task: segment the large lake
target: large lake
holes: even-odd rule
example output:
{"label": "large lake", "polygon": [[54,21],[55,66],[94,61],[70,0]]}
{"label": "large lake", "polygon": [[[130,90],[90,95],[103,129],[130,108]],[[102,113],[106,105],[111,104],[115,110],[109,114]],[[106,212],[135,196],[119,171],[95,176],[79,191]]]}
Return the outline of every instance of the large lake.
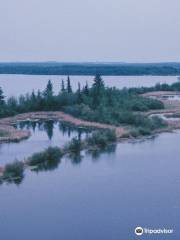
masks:
{"label": "large lake", "polygon": [[[57,168],[52,171],[33,172],[28,169],[25,173],[25,177],[20,185],[8,184],[0,185],[0,235],[2,240],[20,239],[33,240],[85,240],[101,240],[162,239],[168,239],[175,240],[180,239],[180,230],[179,226],[180,214],[180,162],[179,153],[180,131],[173,133],[164,133],[153,139],[135,143],[120,143],[114,148],[99,155],[82,152],[82,157],[78,162],[68,158],[64,158]],[[48,146],[63,145],[73,137],[80,135],[84,136],[88,133],[81,130],[62,126],[61,123],[53,123],[53,127],[41,123],[31,124],[23,123],[16,127],[28,129],[32,132],[31,138],[18,144],[1,144],[0,149],[0,161],[2,165],[16,158],[20,159]],[[36,76],[26,76],[0,75],[0,83],[7,95],[17,95],[23,91],[26,92],[34,88],[43,88],[50,77],[58,87],[62,77]],[[109,77],[103,79],[111,85],[121,87],[125,86],[125,79],[128,86],[153,85],[157,82],[173,82],[178,80],[174,77]],[[161,235],[149,237],[145,235],[137,238],[133,232],[136,226],[151,228],[174,228],[174,234],[167,236]],[[72,83],[76,85],[79,80],[79,77],[72,77]],[[85,77],[83,81],[91,81],[92,77]]]}

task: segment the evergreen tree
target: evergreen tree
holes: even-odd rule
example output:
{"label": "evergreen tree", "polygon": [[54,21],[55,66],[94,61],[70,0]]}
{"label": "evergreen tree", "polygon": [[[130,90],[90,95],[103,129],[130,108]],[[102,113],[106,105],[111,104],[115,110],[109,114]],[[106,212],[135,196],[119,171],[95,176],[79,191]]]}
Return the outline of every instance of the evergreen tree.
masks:
{"label": "evergreen tree", "polygon": [[103,90],[104,88],[104,84],[103,80],[99,74],[96,74],[95,78],[94,79],[93,88],[95,88],[97,92],[99,92]]}
{"label": "evergreen tree", "polygon": [[94,79],[94,81],[92,89],[93,105],[93,107],[94,109],[98,107],[102,99],[103,94],[105,87],[104,88],[104,83],[100,75],[98,74],[97,74]]}
{"label": "evergreen tree", "polygon": [[0,105],[3,105],[5,101],[3,100],[5,99],[2,88],[0,86]]}
{"label": "evergreen tree", "polygon": [[32,109],[33,110],[36,106],[36,96],[34,91],[33,89],[31,96],[30,97],[30,101],[28,105],[30,106],[28,106],[30,110]]}
{"label": "evergreen tree", "polygon": [[68,93],[72,93],[72,89],[70,79],[70,77],[68,75],[67,82],[67,91]]}
{"label": "evergreen tree", "polygon": [[38,90],[37,95],[37,99],[41,99],[41,94],[40,90]]}
{"label": "evergreen tree", "polygon": [[34,102],[36,101],[36,96],[34,91],[33,89],[31,96],[31,101]]}
{"label": "evergreen tree", "polygon": [[78,85],[77,96],[77,100],[78,104],[82,103],[83,99],[82,100],[82,95],[80,83],[78,81]]}
{"label": "evergreen tree", "polygon": [[89,94],[89,89],[87,81],[86,84],[83,90],[83,92],[87,97]]}
{"label": "evergreen tree", "polygon": [[61,91],[62,93],[66,91],[65,90],[64,80],[62,80],[61,85]]}
{"label": "evergreen tree", "polygon": [[40,91],[41,90],[38,90],[36,100],[36,107],[37,105],[36,110],[40,110],[42,108],[43,104],[43,100],[42,95]]}
{"label": "evergreen tree", "polygon": [[46,88],[44,92],[44,97],[47,98],[51,98],[53,95],[53,86],[51,81],[49,80]]}

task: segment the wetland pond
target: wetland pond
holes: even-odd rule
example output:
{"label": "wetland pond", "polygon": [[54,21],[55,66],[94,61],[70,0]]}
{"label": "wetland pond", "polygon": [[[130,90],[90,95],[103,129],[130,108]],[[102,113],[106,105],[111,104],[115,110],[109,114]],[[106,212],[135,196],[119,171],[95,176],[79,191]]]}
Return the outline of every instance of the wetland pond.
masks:
{"label": "wetland pond", "polygon": [[89,130],[82,128],[77,128],[64,123],[52,121],[24,121],[18,123],[16,127],[19,129],[23,129],[31,132],[31,136],[27,140],[23,140],[19,142],[11,143],[4,143],[0,144],[0,167],[8,163],[12,162],[16,160],[22,160],[25,158],[30,157],[33,153],[42,151],[50,146],[54,147],[55,146],[61,147],[68,143],[71,139],[75,137],[83,139],[85,137],[91,132]]}

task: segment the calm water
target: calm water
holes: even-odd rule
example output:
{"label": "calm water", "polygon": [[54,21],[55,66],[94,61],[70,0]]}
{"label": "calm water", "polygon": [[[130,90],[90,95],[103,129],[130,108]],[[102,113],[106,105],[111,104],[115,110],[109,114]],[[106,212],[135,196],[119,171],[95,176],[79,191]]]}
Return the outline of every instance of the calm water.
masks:
{"label": "calm water", "polygon": [[[101,239],[105,240],[134,239],[172,239],[176,240],[180,238],[179,220],[180,218],[180,200],[179,150],[180,132],[175,134],[166,133],[162,134],[156,139],[134,144],[128,143],[118,144],[115,152],[101,154],[99,157],[94,157],[84,154],[84,158],[78,163],[74,164],[68,159],[64,159],[56,170],[36,173],[27,172],[23,182],[19,186],[13,185],[1,185],[0,190],[1,197],[0,212],[1,239],[5,240],[16,239],[23,239],[30,240],[34,239],[55,240],[84,240]],[[162,227],[173,228],[176,232],[170,236],[146,237],[136,238],[134,234],[134,227],[138,226],[155,228]]]}
{"label": "calm water", "polygon": [[[45,86],[46,86],[49,79],[53,82],[54,88],[54,93],[58,93],[61,87],[61,81],[62,79],[66,80],[66,76],[43,76],[23,75],[0,75],[0,85],[3,89],[5,93],[8,97],[13,95],[16,96],[30,92],[34,89],[35,90],[44,90]],[[153,86],[157,83],[168,83],[170,84],[177,81],[177,77],[171,76],[109,76],[107,77],[103,77],[104,81],[107,86],[116,86],[117,88],[130,87],[139,87],[144,86],[146,87]],[[71,76],[71,83],[74,90],[78,88],[78,82],[80,82],[81,86],[85,85],[86,81],[87,81],[90,87],[93,81],[93,76]]]}
{"label": "calm water", "polygon": [[31,137],[26,140],[22,141],[19,143],[8,143],[0,144],[0,167],[6,164],[14,161],[15,159],[22,160],[27,157],[31,156],[35,152],[39,152],[50,146],[60,146],[60,147],[64,145],[68,142],[74,137],[81,137],[81,139],[88,135],[88,131],[84,129],[80,128],[75,128],[63,123],[50,121],[45,122],[23,122],[19,123],[17,127],[21,129],[29,130],[31,133]]}
{"label": "calm water", "polygon": [[[180,130],[175,133],[165,133],[154,139],[136,143],[122,143],[99,156],[95,153],[91,154],[83,152],[82,158],[77,161],[68,158],[64,158],[56,169],[50,171],[33,172],[29,170],[25,172],[25,177],[20,185],[8,184],[0,185],[0,235],[2,240],[20,239],[33,240],[85,240],[99,240],[166,239],[176,240],[180,238],[179,220],[180,216],[180,176],[179,172],[180,166],[179,152]],[[20,143],[6,144],[0,145],[0,161],[1,165],[12,161],[16,158],[21,159],[45,148],[50,145],[57,146],[62,146],[73,137],[81,135],[83,137],[88,133],[70,128],[58,123],[48,125],[43,123],[29,124],[21,123],[18,127],[29,129],[32,135],[29,139]],[[49,78],[53,80],[57,92],[62,76],[30,76],[0,75],[0,84],[3,88],[7,96],[24,93],[37,88],[43,89]],[[152,77],[105,77],[105,82],[109,85],[121,88],[125,86],[151,86],[158,82],[166,82],[171,83],[178,80],[174,77]],[[136,238],[134,228],[138,226],[153,228],[174,228],[175,234],[167,236],[162,235],[147,237],[147,236]],[[91,82],[92,77],[82,77],[72,77],[72,87],[76,88],[78,82]]]}

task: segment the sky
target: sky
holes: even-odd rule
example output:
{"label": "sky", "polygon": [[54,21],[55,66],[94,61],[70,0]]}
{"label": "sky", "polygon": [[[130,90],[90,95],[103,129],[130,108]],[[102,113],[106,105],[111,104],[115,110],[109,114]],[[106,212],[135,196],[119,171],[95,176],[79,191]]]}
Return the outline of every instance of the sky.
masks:
{"label": "sky", "polygon": [[81,62],[97,61],[112,62],[159,62],[180,61],[180,0],[3,0],[0,6],[0,62],[23,61],[46,61]]}

